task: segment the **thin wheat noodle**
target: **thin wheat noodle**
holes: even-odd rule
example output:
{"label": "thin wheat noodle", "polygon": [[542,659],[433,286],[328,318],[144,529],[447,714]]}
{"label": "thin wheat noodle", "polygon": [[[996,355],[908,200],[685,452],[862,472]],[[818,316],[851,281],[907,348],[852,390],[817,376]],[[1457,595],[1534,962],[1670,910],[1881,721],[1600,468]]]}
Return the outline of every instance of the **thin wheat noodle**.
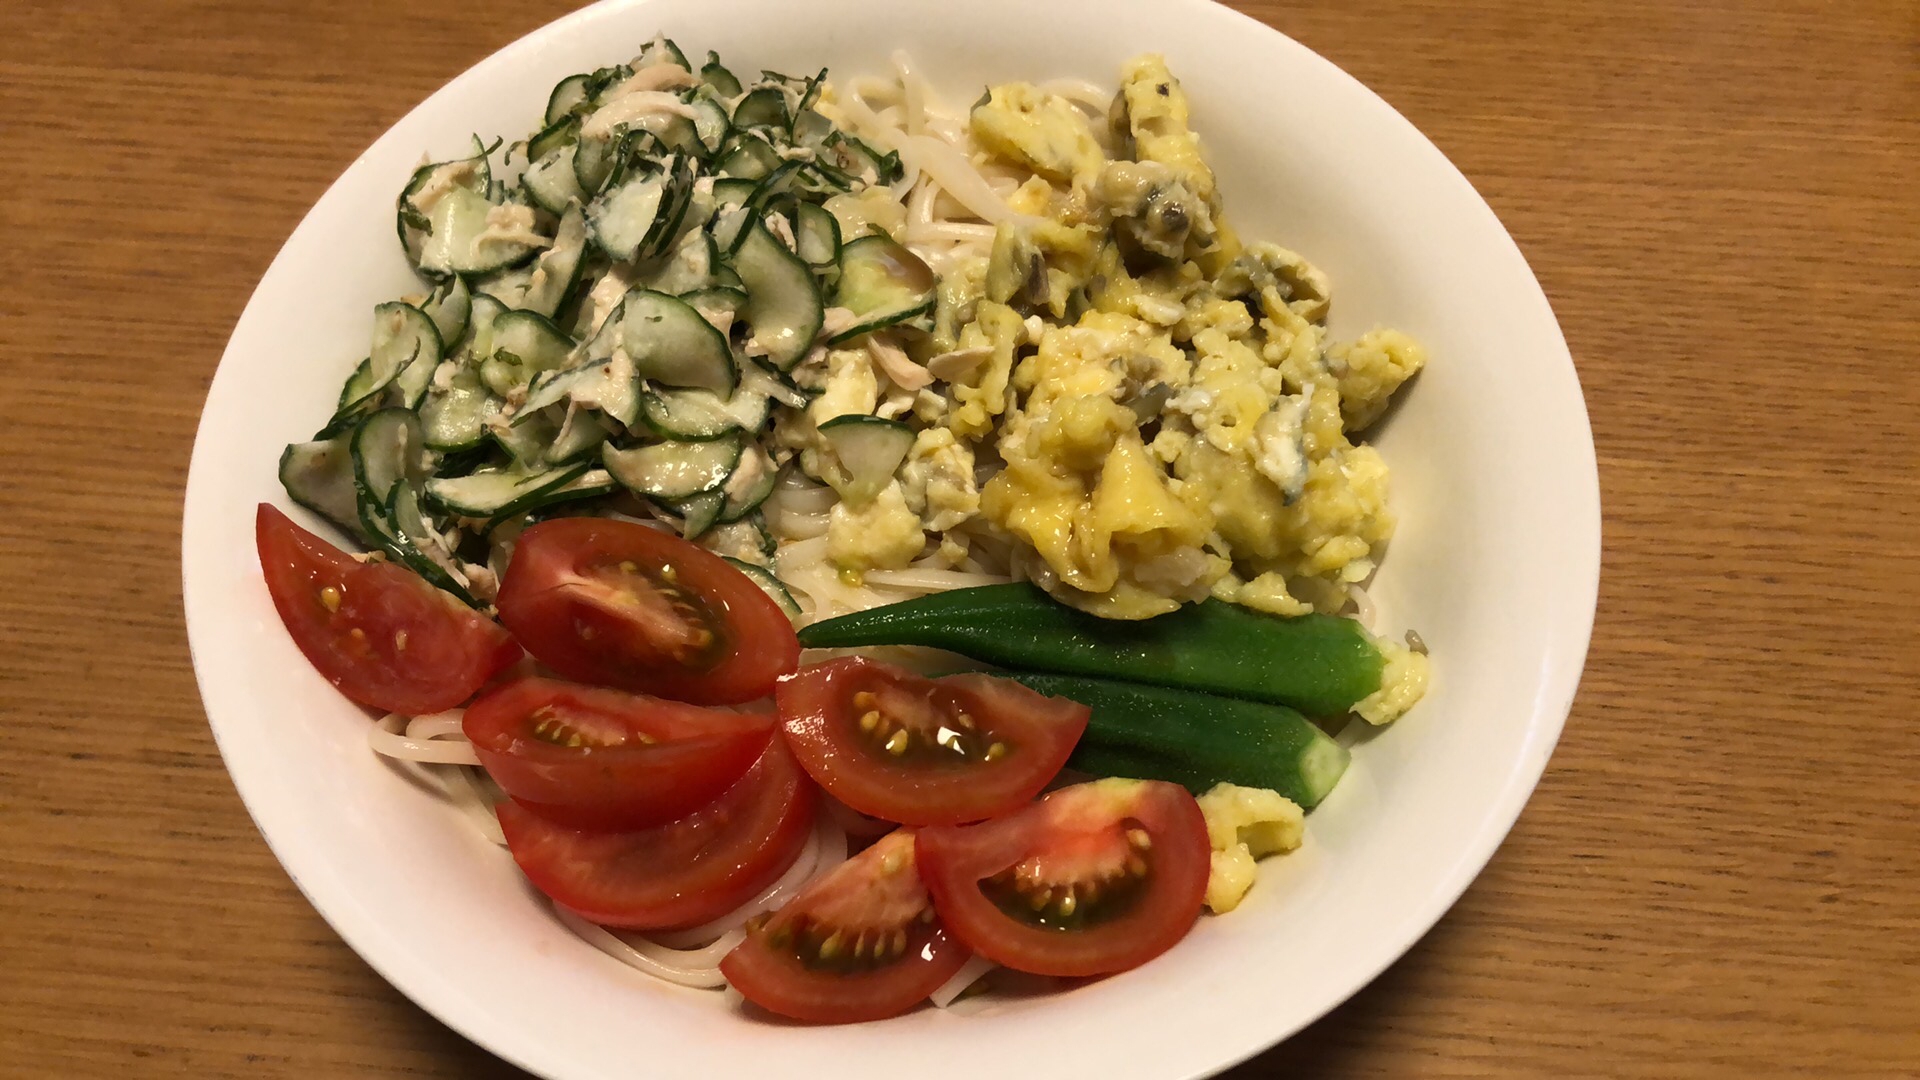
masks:
{"label": "thin wheat noodle", "polygon": [[947,1008],[971,986],[998,965],[977,955],[970,957],[955,974],[929,995],[930,1002],[938,1008]]}
{"label": "thin wheat noodle", "polygon": [[910,134],[917,135],[922,132],[925,122],[926,103],[928,96],[925,86],[907,53],[897,49],[892,55],[891,59],[902,90],[902,107],[906,118],[905,127]]}
{"label": "thin wheat noodle", "polygon": [[894,571],[869,570],[865,575],[866,581],[878,585],[926,591],[938,591],[1010,583],[1010,577],[952,570],[930,569],[907,569]]}
{"label": "thin wheat noodle", "polygon": [[391,713],[378,720],[368,731],[368,741],[374,751],[385,756],[420,763],[478,766],[479,761],[470,744],[465,741],[413,739],[403,735],[410,718]]}
{"label": "thin wheat noodle", "polygon": [[814,830],[798,858],[773,884],[742,906],[702,925],[687,929],[656,932],[648,935],[653,942],[665,948],[690,949],[705,945],[720,935],[739,928],[755,916],[783,905],[815,876],[845,860],[845,835],[837,824],[823,815],[816,819]]}
{"label": "thin wheat noodle", "polygon": [[717,988],[726,984],[717,967],[701,969],[683,969],[650,956],[610,931],[556,905],[552,908],[558,920],[577,936],[614,959],[655,977],[682,986],[699,989]]}

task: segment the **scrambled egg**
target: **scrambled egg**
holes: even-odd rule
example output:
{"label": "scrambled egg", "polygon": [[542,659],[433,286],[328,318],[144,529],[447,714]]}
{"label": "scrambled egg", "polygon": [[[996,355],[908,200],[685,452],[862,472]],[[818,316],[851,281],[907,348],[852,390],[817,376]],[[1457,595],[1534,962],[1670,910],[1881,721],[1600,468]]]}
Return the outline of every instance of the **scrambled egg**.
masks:
{"label": "scrambled egg", "polygon": [[981,158],[1033,170],[1008,202],[1022,217],[999,224],[986,262],[950,273],[936,315],[933,350],[982,358],[950,382],[944,428],[979,457],[1005,463],[979,491],[978,513],[1030,549],[1042,565],[1035,578],[1066,602],[1109,618],[1143,619],[1208,596],[1280,614],[1340,610],[1352,584],[1367,579],[1394,527],[1383,459],[1350,436],[1380,418],[1394,392],[1426,362],[1420,345],[1400,333],[1379,329],[1343,346],[1325,340],[1330,291],[1325,276],[1295,252],[1267,243],[1242,244],[1225,223],[1215,179],[1190,124],[1188,99],[1158,56],[1129,62],[1103,138],[1083,110],[1024,83],[995,87],[971,112],[971,134]]}
{"label": "scrambled egg", "polygon": [[1211,911],[1222,914],[1237,907],[1254,882],[1258,857],[1288,852],[1300,847],[1304,834],[1304,810],[1275,791],[1221,783],[1198,798],[1213,850],[1205,902]]}

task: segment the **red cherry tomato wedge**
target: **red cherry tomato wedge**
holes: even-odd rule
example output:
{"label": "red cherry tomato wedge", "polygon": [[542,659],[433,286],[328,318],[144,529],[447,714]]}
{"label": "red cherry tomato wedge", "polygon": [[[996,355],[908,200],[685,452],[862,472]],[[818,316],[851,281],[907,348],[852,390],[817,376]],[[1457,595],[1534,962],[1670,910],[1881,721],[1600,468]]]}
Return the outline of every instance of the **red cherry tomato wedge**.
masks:
{"label": "red cherry tomato wedge", "polygon": [[485,770],[518,804],[557,824],[580,829],[640,829],[675,821],[717,798],[755,763],[774,734],[773,717],[707,708],[614,690],[539,678],[524,678],[486,692],[465,710],[462,726]]}
{"label": "red cherry tomato wedge", "polygon": [[411,715],[438,712],[459,705],[495,675],[519,659],[522,650],[501,627],[404,568],[384,562],[360,563],[298,526],[272,505],[261,503],[256,512],[256,545],[270,596],[291,637],[313,666],[348,698],[379,709]]}
{"label": "red cherry tomato wedge", "polygon": [[1060,789],[1015,815],[977,825],[921,829],[916,848],[921,872],[943,922],[968,948],[1004,966],[1038,974],[1065,976],[1101,975],[1131,969],[1166,951],[1188,932],[1201,910],[1211,862],[1211,849],[1203,818],[1194,797],[1179,786],[1163,782],[1107,779]]}
{"label": "red cherry tomato wedge", "polygon": [[537,659],[568,678],[702,704],[735,704],[761,697],[798,664],[799,644],[787,615],[749,579],[720,558],[671,534],[632,522],[582,517],[551,520],[531,526],[519,536],[496,602],[503,622]]}
{"label": "red cherry tomato wedge", "polygon": [[972,672],[929,680],[894,666],[856,657],[819,664],[782,680],[775,694],[783,731],[804,769],[832,795],[860,813],[910,825],[956,824],[1005,814],[1031,801],[1062,768],[1088,723],[1091,711],[1083,704],[1040,694],[1012,680]]}
{"label": "red cherry tomato wedge", "polygon": [[832,1023],[884,1019],[911,1009],[961,969],[969,954],[941,927],[915,867],[913,833],[899,829],[812,882],[780,911],[749,923],[747,939],[721,960],[720,971],[748,1000],[780,1015],[802,1020]]}
{"label": "red cherry tomato wedge", "polygon": [[530,881],[557,904],[601,925],[642,929],[664,929],[697,925],[732,911],[773,883],[797,859],[812,826],[815,791],[780,739],[770,739],[757,762],[719,798],[682,819],[650,829],[620,832],[578,831],[556,825],[512,801],[495,807],[512,856]]}

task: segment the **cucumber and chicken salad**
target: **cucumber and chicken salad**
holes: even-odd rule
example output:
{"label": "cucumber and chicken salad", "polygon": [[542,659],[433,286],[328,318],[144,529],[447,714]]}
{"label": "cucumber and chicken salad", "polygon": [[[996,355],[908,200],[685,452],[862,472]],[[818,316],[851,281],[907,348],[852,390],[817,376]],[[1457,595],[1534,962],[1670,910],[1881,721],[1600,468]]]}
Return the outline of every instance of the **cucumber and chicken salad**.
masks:
{"label": "cucumber and chicken salad", "polygon": [[[567,78],[552,90],[540,131],[505,150],[476,138],[469,155],[418,168],[396,201],[397,239],[430,291],[376,306],[369,355],[353,369],[323,430],[284,451],[279,476],[289,494],[368,550],[349,556],[262,503],[255,530],[270,595],[300,651],[346,697],[389,714],[378,731],[461,741],[412,760],[475,765],[496,788],[501,842],[571,926],[615,956],[606,928],[652,936],[643,969],[689,986],[731,985],[769,1011],[816,1022],[876,1019],[950,997],[993,965],[1058,977],[1109,974],[1142,964],[1179,941],[1203,909],[1231,911],[1253,882],[1255,858],[1299,846],[1305,813],[1329,794],[1350,758],[1324,725],[1355,713],[1377,724],[1405,712],[1425,686],[1424,647],[1381,641],[1351,617],[1257,610],[1292,598],[1214,565],[1211,599],[1138,573],[1103,593],[1040,568],[1030,583],[973,571],[940,581],[1000,580],[840,614],[801,610],[776,574],[780,545],[761,508],[790,479],[853,506],[874,505],[933,426],[857,410],[810,416],[841,346],[886,349],[944,334],[973,362],[1017,345],[934,325],[953,285],[886,229],[833,203],[872,190],[894,200],[928,179],[838,124],[825,74],[740,81],[711,54],[699,66],[658,38],[629,63]],[[1111,403],[1105,384],[1070,372],[1088,338],[1049,345],[1050,323],[976,297],[977,311]],[[852,651],[901,646],[939,649],[993,669],[931,678]],[[1183,434],[1163,383],[1150,410],[1127,404],[1137,461],[1152,427]],[[1002,467],[1062,473],[1077,451],[1037,436]],[[1041,423],[1063,396],[1026,384],[1028,415],[1002,400],[1009,423]],[[1172,98],[1164,68],[1133,62],[1129,78],[1151,85],[1134,114]],[[974,110],[1024,100],[1019,85],[991,89]],[[936,448],[992,430],[954,420]],[[1213,276],[1265,281],[1271,307],[1278,285],[1236,263]],[[1162,270],[1193,285],[1175,245]],[[1112,312],[1088,311],[1089,331],[1118,325]],[[774,438],[781,423],[807,425],[805,440]],[[1071,502],[1036,500],[1039,511],[1073,516]],[[1295,400],[1297,423],[1312,405],[1312,385]],[[840,655],[802,666],[803,647]],[[847,835],[873,842],[844,858]]]}
{"label": "cucumber and chicken salad", "polygon": [[[310,441],[288,447],[279,474],[291,497],[467,602],[489,602],[517,531],[542,516],[620,508],[653,515],[741,564],[790,609],[793,603],[765,568],[774,545],[757,510],[774,488],[782,463],[761,438],[777,408],[801,408],[820,387],[815,345],[849,342],[877,329],[925,322],[936,279],[923,262],[882,232],[846,237],[824,200],[899,179],[900,161],[835,128],[811,108],[825,79],[768,75],[747,89],[713,57],[696,72],[670,42],[657,42],[631,64],[568,78],[553,90],[543,129],[506,152],[528,162],[512,184],[495,174],[493,147],[475,140],[471,156],[420,167],[399,196],[395,223],[406,254],[433,292],[376,307],[370,353],[345,382],[332,420]],[[836,481],[875,486],[896,469],[914,436],[904,424],[867,415],[822,425]],[[850,324],[821,333],[828,306],[851,312]]]}

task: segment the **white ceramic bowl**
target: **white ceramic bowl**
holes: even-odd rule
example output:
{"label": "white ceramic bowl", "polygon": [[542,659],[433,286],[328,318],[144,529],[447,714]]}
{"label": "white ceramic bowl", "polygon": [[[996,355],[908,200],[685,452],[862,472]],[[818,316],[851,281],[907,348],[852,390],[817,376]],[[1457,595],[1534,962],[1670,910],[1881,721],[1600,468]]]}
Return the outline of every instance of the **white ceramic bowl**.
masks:
{"label": "white ceramic bowl", "polygon": [[[237,787],[274,852],[321,914],[382,975],[438,1018],[500,1055],[546,1077],[897,1076],[972,1080],[1009,1067],[1031,1076],[1185,1078],[1221,1069],[1300,1029],[1371,979],[1441,917],[1491,855],[1539,778],[1573,698],[1595,609],[1599,532],[1596,464],[1575,371],[1548,304],[1512,240],[1465,179],[1402,117],[1346,74],[1280,34],[1205,0],[971,0],[967,4],[857,0],[629,0],[584,9],[506,47],[431,96],[365,152],[318,202],[276,258],[240,319],[211,388],[191,464],[183,536],[185,610],[206,713]],[[1304,252],[1332,277],[1336,339],[1387,323],[1420,337],[1434,358],[1378,441],[1391,466],[1401,526],[1375,590],[1386,627],[1416,626],[1434,650],[1435,685],[1413,714],[1361,747],[1346,780],[1313,816],[1305,849],[1270,863],[1241,911],[1203,920],[1186,942],[1145,968],[1055,995],[918,1012],[898,1020],[839,1029],[750,1021],[716,994],[668,988],[607,960],[557,924],[504,855],[366,748],[366,719],[310,669],[280,626],[259,576],[250,530],[257,501],[288,504],[274,477],[279,450],[319,426],[352,362],[363,353],[371,305],[415,288],[391,231],[393,197],[424,150],[449,157],[472,132],[516,138],[533,127],[549,87],[563,75],[623,59],[659,29],[691,51],[715,48],[737,69],[877,71],[903,46],[962,104],[986,81],[1082,76],[1110,86],[1124,57],[1162,50],[1186,86],[1237,228]]]}

